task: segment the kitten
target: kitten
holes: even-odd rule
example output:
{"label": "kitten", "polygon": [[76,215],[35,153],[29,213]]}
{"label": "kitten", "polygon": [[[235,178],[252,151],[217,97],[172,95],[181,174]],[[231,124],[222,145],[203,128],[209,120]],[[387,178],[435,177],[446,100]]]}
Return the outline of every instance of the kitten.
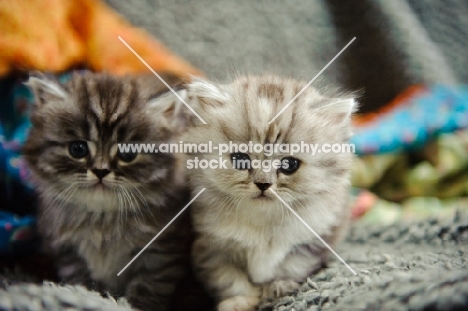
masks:
{"label": "kitten", "polygon": [[[207,190],[193,203],[192,215],[197,236],[192,252],[194,266],[199,278],[218,301],[218,310],[223,311],[255,310],[262,298],[279,296],[294,290],[327,259],[328,249],[273,195],[273,190],[326,241],[332,246],[339,240],[349,219],[347,204],[349,185],[349,174],[352,158],[350,153],[285,154],[276,153],[270,158],[261,153],[243,153],[239,151],[222,155],[224,160],[278,159],[287,163],[284,167],[267,172],[261,169],[237,169],[228,165],[228,169],[191,169],[190,174],[192,193],[198,193],[203,187]],[[214,146],[223,143],[254,143],[301,144],[346,143],[351,134],[350,117],[355,109],[355,101],[350,98],[326,98],[309,86],[273,123],[267,124],[307,83],[271,76],[239,78],[230,84],[220,85],[201,80],[195,80],[187,86],[186,95],[191,104],[208,125],[197,123],[182,138],[188,143],[206,143],[211,140]],[[218,154],[196,154],[199,159],[219,160]]]}
{"label": "kitten", "polygon": [[[160,95],[169,90],[155,78],[130,77],[118,78],[107,75],[86,72],[82,74],[74,74],[68,82],[62,83],[42,76],[30,78],[29,83],[35,94],[36,104],[31,113],[32,128],[24,148],[24,155],[31,169],[40,199],[38,226],[46,247],[57,259],[59,277],[70,283],[80,283],[95,289],[108,291],[115,295],[125,295],[133,307],[143,310],[168,310],[173,301],[173,294],[177,283],[186,276],[189,268],[190,224],[188,213],[184,213],[172,224],[120,276],[116,275],[187,203],[189,196],[188,190],[178,178],[177,159],[173,155],[157,153],[143,154],[119,152],[116,143],[135,142],[163,142],[173,139],[178,133],[178,121],[172,117],[174,106],[159,102]],[[174,85],[180,82],[175,77],[163,76]]]}

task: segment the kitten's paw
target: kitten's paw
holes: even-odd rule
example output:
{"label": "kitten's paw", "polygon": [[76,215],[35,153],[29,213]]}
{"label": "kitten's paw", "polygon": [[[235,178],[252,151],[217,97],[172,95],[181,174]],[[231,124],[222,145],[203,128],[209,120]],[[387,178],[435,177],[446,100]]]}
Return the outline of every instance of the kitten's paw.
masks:
{"label": "kitten's paw", "polygon": [[296,289],[300,287],[300,283],[296,282],[292,280],[279,280],[271,283],[267,284],[263,287],[263,298],[276,298],[284,296],[288,294],[292,294]]}
{"label": "kitten's paw", "polygon": [[259,303],[260,301],[259,297],[251,296],[236,296],[224,300],[219,303],[218,306],[217,310],[220,311],[254,311]]}

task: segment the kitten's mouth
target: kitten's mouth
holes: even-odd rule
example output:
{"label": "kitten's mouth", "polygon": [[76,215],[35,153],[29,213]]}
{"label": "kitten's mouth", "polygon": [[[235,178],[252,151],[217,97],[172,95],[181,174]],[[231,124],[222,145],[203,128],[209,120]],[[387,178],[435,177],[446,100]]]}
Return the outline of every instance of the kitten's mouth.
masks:
{"label": "kitten's mouth", "polygon": [[263,192],[261,192],[261,193],[253,197],[253,199],[258,200],[263,200],[268,201],[272,200],[272,198],[268,196]]}
{"label": "kitten's mouth", "polygon": [[101,181],[99,182],[98,182],[93,185],[92,186],[93,189],[99,191],[103,191],[108,189],[108,187]]}

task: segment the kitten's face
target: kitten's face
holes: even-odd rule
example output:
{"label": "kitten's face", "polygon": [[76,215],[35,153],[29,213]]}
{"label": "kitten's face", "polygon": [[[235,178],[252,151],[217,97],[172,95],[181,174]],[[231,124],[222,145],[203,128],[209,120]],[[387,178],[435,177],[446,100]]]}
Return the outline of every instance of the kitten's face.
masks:
{"label": "kitten's face", "polygon": [[145,194],[159,192],[162,184],[172,182],[174,163],[173,157],[162,154],[139,154],[119,152],[117,143],[136,142],[155,142],[166,141],[172,137],[173,133],[170,122],[152,97],[162,90],[152,84],[132,78],[119,79],[104,75],[86,73],[82,75],[75,75],[64,86],[54,81],[34,78],[30,83],[34,90],[37,100],[31,118],[33,126],[24,149],[25,156],[37,180],[42,195],[79,205],[85,203],[89,209],[119,208],[123,205],[134,208],[146,204]]}
{"label": "kitten's face", "polygon": [[[208,86],[201,82],[195,82],[188,91],[199,97],[200,114],[208,124],[197,126],[186,135],[187,141],[201,143],[212,141],[214,146],[222,143],[269,144],[300,144],[346,143],[350,134],[349,118],[354,108],[354,101],[350,99],[346,100],[327,99],[318,94],[314,89],[308,88],[271,124],[267,123],[300,92],[305,83],[268,76],[255,78],[243,78],[229,85],[219,86]],[[329,196],[334,191],[347,184],[352,155],[348,153],[329,154],[319,153],[312,155],[308,153],[292,154],[278,150],[271,156],[266,156],[263,152],[229,153],[222,155],[228,164],[229,169],[208,169],[195,171],[195,178],[200,187],[214,188],[229,197],[241,198],[255,204],[267,205],[278,200],[270,189],[289,202],[315,197],[318,201],[322,195]],[[282,163],[287,162],[287,168],[276,169],[271,167],[253,168],[245,170],[232,168],[232,157],[254,160],[278,160]],[[218,159],[218,154],[206,155],[197,154],[207,159]]]}

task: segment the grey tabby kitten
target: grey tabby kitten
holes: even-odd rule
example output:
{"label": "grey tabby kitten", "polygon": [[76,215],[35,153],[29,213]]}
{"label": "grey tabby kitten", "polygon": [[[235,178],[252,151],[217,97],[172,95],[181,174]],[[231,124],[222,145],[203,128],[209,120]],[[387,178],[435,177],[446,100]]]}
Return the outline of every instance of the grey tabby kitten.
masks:
{"label": "grey tabby kitten", "polygon": [[[173,296],[177,283],[185,277],[189,268],[190,227],[188,214],[183,214],[139,257],[120,276],[116,275],[185,205],[189,195],[183,181],[178,179],[177,160],[172,154],[140,154],[120,152],[116,143],[135,142],[164,142],[172,139],[177,135],[179,126],[173,116],[173,104],[167,105],[159,101],[159,96],[168,90],[158,79],[132,77],[118,78],[109,75],[87,73],[74,74],[68,82],[61,83],[43,76],[31,77],[28,83],[33,90],[36,98],[36,104],[31,114],[32,128],[23,152],[32,171],[40,199],[38,226],[46,247],[57,259],[59,276],[67,282],[84,284],[94,289],[104,290],[116,295],[125,295],[133,307],[143,310],[168,310],[173,302]],[[175,77],[163,76],[173,85],[180,82]]]}
{"label": "grey tabby kitten", "polygon": [[[292,291],[312,273],[321,267],[328,255],[328,249],[273,195],[273,190],[326,241],[333,246],[340,238],[349,218],[347,204],[352,153],[319,153],[312,155],[307,153],[293,154],[277,152],[270,157],[260,153],[233,152],[222,156],[226,160],[252,160],[277,159],[286,165],[268,172],[261,169],[228,166],[228,169],[194,169],[189,172],[193,193],[198,193],[203,187],[207,189],[193,204],[193,219],[197,237],[192,250],[194,266],[199,278],[216,298],[219,311],[255,310],[262,298],[279,296]],[[356,106],[353,98],[327,98],[309,86],[273,123],[267,124],[307,83],[273,76],[239,78],[230,84],[220,85],[197,79],[187,86],[186,93],[189,102],[207,123],[196,122],[193,128],[184,135],[184,141],[192,143],[206,143],[211,140],[214,146],[221,143],[229,143],[289,144],[305,142],[309,144],[346,143],[351,134],[350,117]],[[218,154],[196,154],[199,159],[218,160]]]}

